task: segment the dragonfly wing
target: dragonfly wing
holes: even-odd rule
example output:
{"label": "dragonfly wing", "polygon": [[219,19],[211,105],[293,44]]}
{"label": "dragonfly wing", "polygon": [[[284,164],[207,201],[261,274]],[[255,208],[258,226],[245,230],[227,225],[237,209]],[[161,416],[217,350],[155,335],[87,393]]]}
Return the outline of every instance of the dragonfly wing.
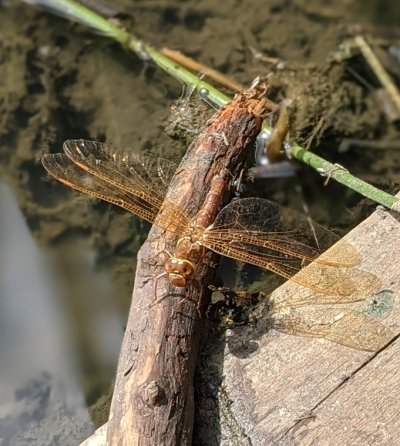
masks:
{"label": "dragonfly wing", "polygon": [[[363,270],[355,269],[348,270],[328,269],[316,264],[312,264],[290,279],[294,282],[307,287],[308,289],[301,289],[289,297],[285,295],[279,299],[274,299],[274,307],[278,309],[282,307],[296,308],[311,305],[333,305],[345,303],[352,303],[366,300],[370,296],[379,290],[381,283],[379,279],[373,274]],[[320,289],[323,288],[324,292],[315,293],[316,288]]]}
{"label": "dragonfly wing", "polygon": [[64,142],[63,147],[65,154],[76,164],[82,169],[85,170],[111,184],[128,191],[132,194],[140,197],[160,208],[162,204],[169,184],[177,168],[176,164],[164,159],[145,154],[138,154],[129,150],[119,151],[106,144],[81,139],[79,140],[68,140]]}
{"label": "dragonfly wing", "polygon": [[116,151],[105,144],[86,140],[67,140],[63,146],[65,154],[48,154],[43,157],[43,164],[50,174],[65,184],[73,188],[122,207],[168,231],[183,234],[190,222],[190,218],[186,214],[164,198],[169,183],[176,169],[176,165],[170,161],[144,154],[136,154],[130,151]]}
{"label": "dragonfly wing", "polygon": [[[213,225],[207,233],[207,238],[217,242],[219,238],[222,243],[228,242],[232,245],[244,245],[252,251],[274,258],[281,258],[285,263],[298,261],[303,265],[312,261],[334,267],[347,268],[357,266],[361,261],[361,256],[351,245],[339,239],[334,233],[296,212],[282,207],[268,200],[256,198],[245,198],[233,201],[223,208],[217,216]],[[338,245],[324,254],[324,252],[338,241]]]}
{"label": "dragonfly wing", "polygon": [[[321,294],[318,298],[321,303],[339,303],[353,302],[365,299],[380,287],[380,281],[375,275],[358,269],[339,269],[314,262],[303,268],[303,262],[296,257],[262,248],[258,245],[237,240],[230,240],[227,236],[226,240],[214,235],[214,228],[207,235],[204,241],[206,247],[218,253],[237,260],[261,267]],[[307,299],[303,303],[299,298],[299,305],[308,305]],[[311,296],[306,298],[312,300]]]}
{"label": "dragonfly wing", "polygon": [[[348,269],[342,269],[332,268],[316,263],[312,263],[308,267],[301,270],[291,278],[294,282],[319,292],[323,291],[324,296],[314,296],[314,303],[325,304],[331,303],[331,304],[355,302],[364,300],[378,290],[381,286],[381,282],[378,277],[371,273],[356,268]],[[299,300],[298,306],[309,304]]]}
{"label": "dragonfly wing", "polygon": [[60,182],[74,189],[119,206],[127,210],[152,223],[153,223],[158,213],[158,209],[150,203],[142,200],[126,191],[116,188],[110,186],[110,184],[102,180],[81,169],[76,165],[64,154],[56,153],[58,154],[47,154],[43,156],[42,161],[43,165],[48,172]]}
{"label": "dragonfly wing", "polygon": [[[332,297],[326,298],[324,303],[352,302],[364,299],[379,287],[380,282],[374,275],[353,268],[349,269],[360,262],[361,256],[351,245],[341,240],[328,230],[318,225],[312,224],[301,215],[283,208],[270,201],[256,198],[246,198],[234,201],[221,210],[212,226],[204,232],[202,242],[208,248],[222,255],[267,269],[285,278],[289,278],[295,282],[323,295]],[[337,243],[332,248],[320,255],[331,243]],[[308,304],[299,302],[299,306]]]}
{"label": "dragonfly wing", "polygon": [[273,328],[285,333],[300,336],[323,338],[358,350],[377,351],[384,347],[393,338],[394,334],[391,329],[374,319],[364,314],[354,310],[348,312],[336,310],[332,308],[325,309],[293,312],[278,314],[273,314],[270,321]]}

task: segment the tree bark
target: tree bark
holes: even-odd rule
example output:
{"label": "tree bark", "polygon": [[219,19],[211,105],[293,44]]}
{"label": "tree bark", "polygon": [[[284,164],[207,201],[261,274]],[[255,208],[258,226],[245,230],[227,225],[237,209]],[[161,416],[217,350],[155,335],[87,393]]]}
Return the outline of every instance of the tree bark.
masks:
{"label": "tree bark", "polygon": [[[178,237],[153,226],[147,240],[138,254],[138,264],[129,317],[120,356],[108,427],[107,442],[108,446],[127,445],[163,446],[190,445],[192,440],[194,406],[193,395],[193,378],[199,342],[202,330],[197,304],[208,299],[208,286],[215,271],[216,254],[206,253],[206,261],[201,261],[196,270],[196,279],[185,288],[178,288],[171,285],[166,277],[162,277],[165,249],[172,253]],[[219,196],[221,204],[227,200],[232,180],[239,174],[261,128],[264,89],[256,86],[236,96],[232,102],[214,115],[190,146],[169,188],[166,199],[193,217],[200,210],[214,178],[222,174],[226,193]],[[227,170],[232,176],[224,175]]]}

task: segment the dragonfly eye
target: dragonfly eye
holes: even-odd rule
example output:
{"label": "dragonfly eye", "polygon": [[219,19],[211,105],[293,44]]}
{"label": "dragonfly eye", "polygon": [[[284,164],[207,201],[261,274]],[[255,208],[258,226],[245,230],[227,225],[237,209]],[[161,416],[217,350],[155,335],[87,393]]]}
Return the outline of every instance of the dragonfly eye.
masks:
{"label": "dragonfly eye", "polygon": [[187,276],[191,274],[192,273],[191,269],[190,269],[186,267],[184,267],[182,272],[183,272],[184,275]]}

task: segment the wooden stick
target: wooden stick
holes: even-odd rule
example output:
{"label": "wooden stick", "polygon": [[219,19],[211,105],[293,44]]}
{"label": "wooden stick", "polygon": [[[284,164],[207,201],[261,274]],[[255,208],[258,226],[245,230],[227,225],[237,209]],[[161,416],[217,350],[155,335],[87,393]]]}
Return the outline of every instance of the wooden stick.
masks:
{"label": "wooden stick", "polygon": [[[190,445],[192,437],[194,405],[193,398],[193,376],[201,330],[201,323],[197,308],[198,302],[208,298],[207,286],[214,271],[210,266],[216,261],[215,255],[207,254],[208,261],[198,265],[195,282],[185,289],[172,286],[165,277],[156,278],[163,270],[162,252],[173,250],[177,238],[153,227],[146,242],[138,253],[138,264],[130,312],[119,361],[115,388],[108,425],[107,442],[108,446],[127,445],[131,446],[138,445]],[[214,178],[227,169],[235,177],[243,167],[246,155],[253,146],[262,123],[261,114],[265,102],[261,98],[265,90],[257,86],[236,96],[232,103],[215,114],[204,131],[193,141],[170,186],[166,197],[180,209],[184,209],[194,216],[200,209]],[[230,179],[224,186],[228,191]],[[160,303],[148,307],[156,300]]]}

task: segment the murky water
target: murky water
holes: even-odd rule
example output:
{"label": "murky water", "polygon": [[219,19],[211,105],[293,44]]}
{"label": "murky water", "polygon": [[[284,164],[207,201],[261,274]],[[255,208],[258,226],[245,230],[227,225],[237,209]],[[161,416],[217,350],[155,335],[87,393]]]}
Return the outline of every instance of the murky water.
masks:
{"label": "murky water", "polygon": [[55,248],[40,248],[34,240],[12,193],[6,185],[0,183],[0,306],[0,392],[1,406],[0,433],[5,445],[12,438],[12,444],[46,444],[52,438],[48,431],[50,424],[53,437],[59,437],[59,444],[76,444],[94,430],[86,407],[110,386],[123,333],[123,317],[118,313],[113,297],[113,286],[105,273],[96,271],[93,253],[89,249],[87,243],[81,240],[70,241],[68,245]]}

